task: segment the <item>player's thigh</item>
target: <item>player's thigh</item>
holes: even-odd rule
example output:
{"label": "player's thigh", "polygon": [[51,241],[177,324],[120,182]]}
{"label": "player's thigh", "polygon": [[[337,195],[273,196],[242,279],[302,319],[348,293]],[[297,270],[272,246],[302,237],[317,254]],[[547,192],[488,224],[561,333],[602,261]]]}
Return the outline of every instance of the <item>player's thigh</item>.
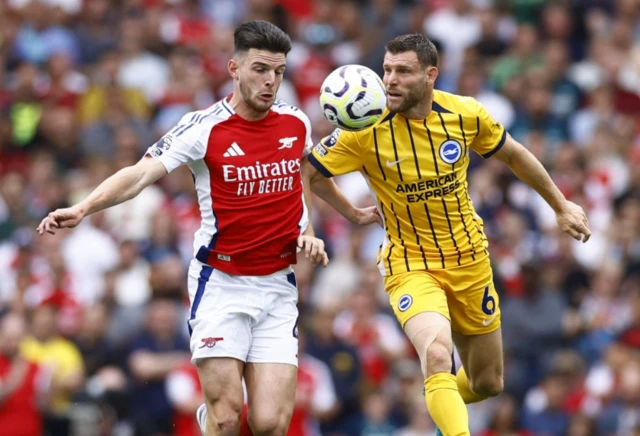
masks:
{"label": "player's thigh", "polygon": [[440,276],[446,287],[447,291],[448,305],[451,315],[452,330],[468,336],[487,334],[500,328],[500,310],[499,299],[493,281],[493,275],[488,257],[474,264],[446,270],[439,272]]}
{"label": "player's thigh", "polygon": [[452,269],[446,271],[449,303],[451,314],[453,337],[464,367],[470,380],[472,389],[477,393],[489,396],[499,393],[502,389],[503,361],[503,353],[500,323],[500,312],[499,298],[495,289],[490,263],[488,257],[474,264]]}
{"label": "player's thigh", "polygon": [[449,372],[453,364],[452,360],[453,346],[452,335],[450,321],[441,314],[436,312],[423,312],[417,314],[407,321],[404,327],[405,333],[412,343],[420,359],[424,376],[428,377],[436,373],[443,372]]}
{"label": "player's thigh", "polygon": [[298,363],[298,349],[297,326],[299,313],[297,308],[298,296],[294,273],[265,278],[255,278],[255,286],[261,288],[264,292],[266,309],[264,313],[251,329],[252,341],[247,358],[247,363],[288,364],[295,367]]}
{"label": "player's thigh", "polygon": [[446,294],[441,284],[432,274],[422,271],[417,271],[391,276],[385,278],[385,288],[389,295],[391,305],[397,318],[420,358],[425,375],[449,370],[451,366],[451,360],[452,344],[450,318]]}
{"label": "player's thigh", "polygon": [[395,315],[402,327],[406,331],[405,326],[410,319],[421,313],[428,312],[435,312],[450,320],[450,314],[446,295],[442,285],[432,274],[424,271],[416,271],[403,273],[385,277],[384,282],[386,291],[389,296],[389,302],[393,310]]}
{"label": "player's thigh", "polygon": [[501,327],[489,333],[477,335],[464,335],[457,332],[453,332],[453,338],[461,360],[471,384],[471,388],[477,393],[489,396],[497,395],[503,390],[503,346],[502,342]]}
{"label": "player's thigh", "polygon": [[248,405],[248,415],[249,425],[256,434],[269,434],[284,435],[287,431],[294,408],[298,366],[280,363],[247,363],[244,374],[247,391]]}
{"label": "player's thigh", "polygon": [[233,358],[222,358],[213,357],[209,358],[200,358],[195,361],[208,410],[215,422],[238,420],[243,407],[244,397],[242,382],[242,378],[244,370],[244,362]]}
{"label": "player's thigh", "polygon": [[248,354],[245,374],[249,411],[249,423],[254,433],[276,435],[286,433],[294,409],[298,358],[298,337],[297,333],[298,311],[297,306],[298,294],[294,273],[290,273],[264,278],[256,278],[256,285],[264,289],[268,311],[252,329],[252,343]]}
{"label": "player's thigh", "polygon": [[259,292],[239,282],[239,278],[232,277],[194,260],[191,265],[189,271],[189,294],[191,303],[188,323],[190,335],[190,344],[192,355],[192,361],[204,358],[232,358],[245,362],[252,342],[251,331],[251,325],[260,315],[264,305],[263,299]]}

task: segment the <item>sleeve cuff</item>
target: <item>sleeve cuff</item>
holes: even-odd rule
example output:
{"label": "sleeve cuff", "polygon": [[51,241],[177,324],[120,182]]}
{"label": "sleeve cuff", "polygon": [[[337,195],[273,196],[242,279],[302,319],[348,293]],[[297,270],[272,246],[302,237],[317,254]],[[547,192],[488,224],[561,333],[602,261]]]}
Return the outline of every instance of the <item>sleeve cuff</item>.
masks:
{"label": "sleeve cuff", "polygon": [[149,156],[163,164],[163,165],[167,171],[167,173],[171,173],[174,169],[178,167],[180,165],[179,161],[175,166],[166,159],[161,156],[158,156],[153,153],[154,152],[148,151],[145,154],[145,156]]}
{"label": "sleeve cuff", "polygon": [[504,144],[506,140],[506,136],[507,134],[506,129],[503,129],[503,132],[501,138],[499,142],[492,150],[487,153],[482,155],[482,157],[486,159],[491,157],[492,156],[500,150]]}
{"label": "sleeve cuff", "polygon": [[309,162],[324,176],[328,178],[334,177],[333,176],[330,171],[329,171],[320,163],[312,152],[308,156]]}

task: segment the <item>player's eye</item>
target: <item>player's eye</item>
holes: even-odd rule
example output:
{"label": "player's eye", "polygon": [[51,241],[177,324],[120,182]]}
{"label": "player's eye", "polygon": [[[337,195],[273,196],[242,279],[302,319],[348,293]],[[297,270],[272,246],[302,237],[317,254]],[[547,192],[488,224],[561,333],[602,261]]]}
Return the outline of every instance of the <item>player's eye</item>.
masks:
{"label": "player's eye", "polygon": [[276,74],[278,75],[282,75],[284,74],[284,70],[276,70]]}

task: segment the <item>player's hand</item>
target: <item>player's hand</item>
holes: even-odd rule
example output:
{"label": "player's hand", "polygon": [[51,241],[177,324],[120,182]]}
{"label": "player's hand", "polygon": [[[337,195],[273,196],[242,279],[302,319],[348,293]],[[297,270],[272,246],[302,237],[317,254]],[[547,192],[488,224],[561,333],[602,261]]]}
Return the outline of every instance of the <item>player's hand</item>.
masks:
{"label": "player's hand", "polygon": [[359,225],[368,225],[373,223],[377,223],[381,226],[383,226],[382,218],[379,214],[376,206],[373,206],[365,208],[360,208],[356,209],[354,219],[352,222]]}
{"label": "player's hand", "polygon": [[559,227],[578,241],[587,242],[591,236],[591,232],[589,228],[589,223],[585,213],[581,207],[574,203],[566,200],[566,203],[560,211],[556,213],[556,217]]}
{"label": "player's hand", "polygon": [[311,262],[316,265],[321,264],[325,267],[328,265],[329,260],[325,250],[324,242],[320,239],[313,236],[305,235],[300,235],[297,242],[299,248],[305,251],[305,257],[309,258]]}
{"label": "player's hand", "polygon": [[48,214],[48,216],[43,219],[37,228],[37,232],[42,235],[46,232],[51,234],[55,234],[54,229],[69,228],[75,227],[81,222],[84,217],[84,213],[79,206],[73,206],[68,208],[58,209]]}

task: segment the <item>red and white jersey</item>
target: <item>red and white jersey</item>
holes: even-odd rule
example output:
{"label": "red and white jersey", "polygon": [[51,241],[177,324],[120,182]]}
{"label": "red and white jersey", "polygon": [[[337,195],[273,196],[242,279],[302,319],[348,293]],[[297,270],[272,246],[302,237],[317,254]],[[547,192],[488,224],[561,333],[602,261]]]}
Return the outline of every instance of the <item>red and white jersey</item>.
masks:
{"label": "red and white jersey", "polygon": [[276,101],[266,117],[257,121],[247,121],[235,113],[228,103],[228,97],[205,110],[188,113],[174,128],[148,149],[147,153],[161,162],[169,173],[184,163],[188,166],[193,174],[202,218],[201,228],[195,233],[194,252],[196,259],[228,274],[245,275],[269,275],[296,263],[297,239],[308,223],[300,174],[301,162],[312,146],[310,121],[302,111],[284,102]]}

